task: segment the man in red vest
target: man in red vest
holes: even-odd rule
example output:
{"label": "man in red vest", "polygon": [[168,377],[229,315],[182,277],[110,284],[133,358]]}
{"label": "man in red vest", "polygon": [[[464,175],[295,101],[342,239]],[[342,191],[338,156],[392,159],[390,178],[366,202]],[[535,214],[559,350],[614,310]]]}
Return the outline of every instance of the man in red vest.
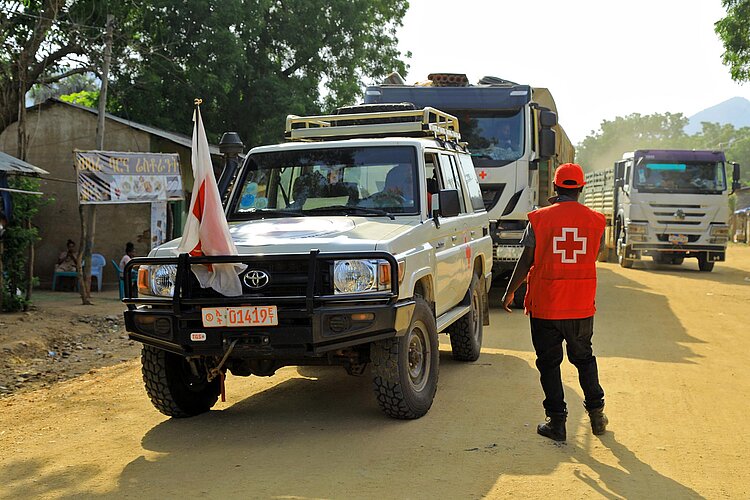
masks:
{"label": "man in red vest", "polygon": [[596,259],[603,241],[606,217],[577,202],[578,197],[585,182],[583,172],[578,164],[566,163],[557,168],[554,178],[556,197],[551,199],[552,205],[528,213],[529,223],[521,241],[524,251],[515,268],[503,298],[503,306],[509,313],[516,289],[527,279],[527,291],[524,303],[525,311],[530,317],[532,340],[537,356],[536,363],[545,397],[543,404],[548,422],[537,426],[537,433],[556,441],[565,441],[567,412],[560,371],[563,354],[562,343],[565,339],[568,359],[578,370],[580,383],[585,397],[584,406],[589,415],[593,434],[600,435],[604,433],[608,420],[604,413],[604,393],[599,383],[596,359],[592,352],[593,318],[595,311],[596,277]]}

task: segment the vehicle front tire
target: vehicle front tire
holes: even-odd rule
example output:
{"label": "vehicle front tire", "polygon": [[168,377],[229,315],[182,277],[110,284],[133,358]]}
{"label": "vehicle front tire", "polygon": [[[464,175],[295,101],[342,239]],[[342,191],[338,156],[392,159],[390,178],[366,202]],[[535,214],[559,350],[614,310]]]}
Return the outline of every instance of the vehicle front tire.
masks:
{"label": "vehicle front tire", "polygon": [[447,328],[450,338],[453,359],[460,361],[476,361],[480,355],[483,332],[482,309],[482,289],[480,279],[474,274],[468,292],[471,303],[471,307],[470,311]]}
{"label": "vehicle front tire", "polygon": [[437,387],[439,367],[439,356],[436,321],[426,301],[420,297],[415,297],[416,303],[411,323],[405,335],[371,343],[371,356],[374,392],[379,406],[386,415],[399,419],[416,419],[426,414],[432,404]]}
{"label": "vehicle front tire", "polygon": [[698,259],[699,269],[702,272],[711,272],[714,267],[715,262],[708,261],[708,256],[704,253],[699,255]]}
{"label": "vehicle front tire", "polygon": [[205,366],[202,362],[198,362],[199,376],[194,375],[187,360],[181,356],[144,344],[142,351],[142,373],[146,391],[149,396],[154,407],[167,416],[181,418],[194,416],[209,411],[217,402],[221,389],[219,376],[208,382]]}
{"label": "vehicle front tire", "polygon": [[627,251],[625,243],[625,230],[621,230],[618,238],[617,243],[616,249],[618,262],[621,267],[626,268],[632,268],[634,261],[625,257]]}

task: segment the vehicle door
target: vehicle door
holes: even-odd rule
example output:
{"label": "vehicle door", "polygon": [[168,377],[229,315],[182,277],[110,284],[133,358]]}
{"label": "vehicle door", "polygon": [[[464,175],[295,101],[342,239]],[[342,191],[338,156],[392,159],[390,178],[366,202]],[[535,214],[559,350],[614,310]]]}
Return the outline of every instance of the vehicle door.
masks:
{"label": "vehicle door", "polygon": [[[491,262],[491,241],[489,235],[487,212],[484,205],[481,191],[471,157],[467,154],[456,156],[462,183],[464,187],[467,212],[463,217],[465,219],[468,232],[468,244],[467,259],[470,265],[470,272],[473,272],[473,264],[478,254],[485,253],[486,262]],[[471,274],[467,279],[471,280]]]}
{"label": "vehicle door", "polygon": [[440,315],[461,302],[464,297],[470,277],[470,271],[467,271],[466,252],[468,237],[468,227],[465,220],[466,206],[463,187],[459,177],[454,154],[442,152],[437,155],[438,161],[437,168],[438,185],[440,189],[454,189],[459,191],[460,215],[453,217],[440,217],[440,227],[437,231],[437,238],[435,243],[437,275],[436,290],[436,313]]}

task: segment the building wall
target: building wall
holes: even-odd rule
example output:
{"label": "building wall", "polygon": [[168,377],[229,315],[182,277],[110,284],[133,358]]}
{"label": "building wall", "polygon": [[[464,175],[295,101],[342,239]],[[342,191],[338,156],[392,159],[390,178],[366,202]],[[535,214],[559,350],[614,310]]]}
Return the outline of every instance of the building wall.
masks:
{"label": "building wall", "polygon": [[[97,118],[95,114],[59,103],[46,104],[28,111],[27,130],[29,134],[28,162],[46,170],[51,174],[42,177],[41,190],[49,201],[34,220],[39,228],[41,239],[36,245],[35,274],[40,278],[42,286],[50,286],[57,257],[65,248],[66,240],[70,238],[78,245],[81,233],[73,155],[74,149],[95,150]],[[103,280],[104,284],[116,284],[119,279],[110,262],[113,258],[118,264],[127,241],[135,243],[136,255],[145,256],[150,249],[150,203],[130,204],[97,205],[93,252],[105,255],[107,262]],[[133,151],[152,152],[152,137],[144,132],[108,119],[105,125],[104,149],[114,151]],[[14,123],[0,134],[0,149],[10,154],[16,155],[17,129]],[[188,148],[166,141],[158,143],[159,152],[178,152],[182,158]]]}

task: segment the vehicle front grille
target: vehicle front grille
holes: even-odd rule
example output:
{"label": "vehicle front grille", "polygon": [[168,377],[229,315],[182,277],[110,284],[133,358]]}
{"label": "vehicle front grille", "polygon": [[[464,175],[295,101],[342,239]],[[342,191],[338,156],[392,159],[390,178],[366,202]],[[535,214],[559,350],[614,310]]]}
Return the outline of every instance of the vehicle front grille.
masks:
{"label": "vehicle front grille", "polygon": [[689,204],[670,204],[650,203],[649,205],[658,224],[684,226],[698,226],[706,223],[707,214],[701,205]]}
{"label": "vehicle front grille", "polygon": [[[306,259],[289,259],[268,257],[259,262],[247,264],[247,269],[240,274],[240,279],[243,289],[243,296],[254,297],[305,297],[309,280],[309,269],[310,261]],[[331,278],[330,263],[326,261],[318,261],[313,293],[317,295],[332,294],[333,290]],[[190,272],[190,293],[193,298],[221,298],[222,295],[210,288],[201,288],[196,277]],[[246,275],[255,271],[261,271],[269,277],[268,282],[265,286],[251,287],[252,280],[245,279]]]}

